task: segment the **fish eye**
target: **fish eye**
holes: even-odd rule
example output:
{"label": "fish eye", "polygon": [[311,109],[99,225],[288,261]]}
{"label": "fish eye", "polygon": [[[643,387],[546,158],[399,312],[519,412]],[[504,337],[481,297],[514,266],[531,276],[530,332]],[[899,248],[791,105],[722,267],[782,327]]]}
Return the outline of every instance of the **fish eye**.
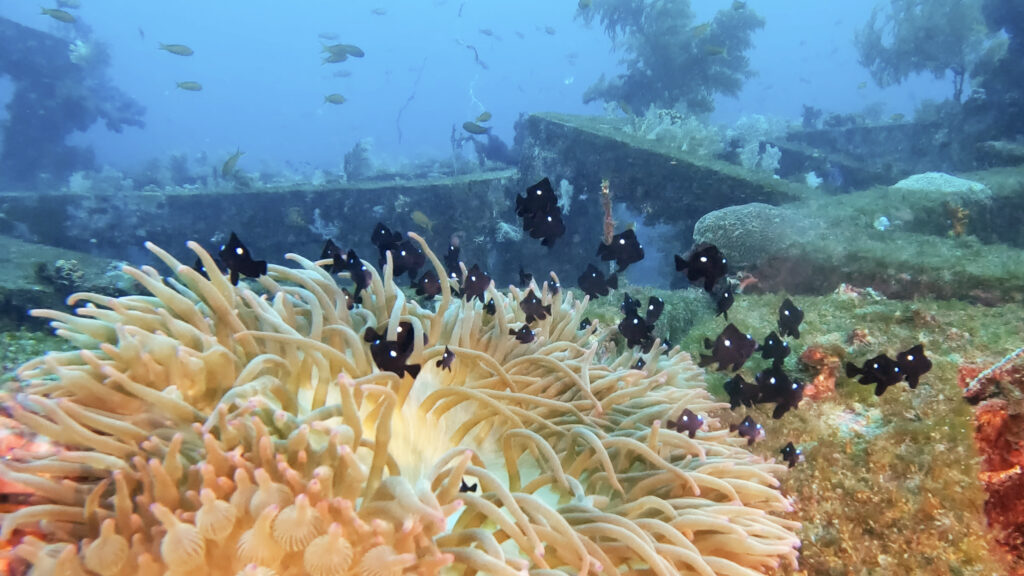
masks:
{"label": "fish eye", "polygon": [[620,238],[619,242],[621,246],[625,244],[625,240]]}
{"label": "fish eye", "polygon": [[775,377],[771,377],[769,381],[770,384],[774,384],[776,383],[776,379]]}
{"label": "fish eye", "polygon": [[724,339],[723,345],[727,347],[731,346],[731,340],[727,339],[725,341]]}
{"label": "fish eye", "polygon": [[547,216],[547,221],[550,222],[552,221],[552,217],[551,216]]}
{"label": "fish eye", "polygon": [[537,189],[536,192],[537,196],[542,195],[542,191],[539,189]]}
{"label": "fish eye", "polygon": [[236,254],[240,255],[244,254],[244,250],[240,247],[239,247],[235,249]]}
{"label": "fish eye", "polygon": [[476,279],[476,276],[474,275],[475,276],[470,276],[470,281],[474,281],[475,283]]}
{"label": "fish eye", "polygon": [[700,262],[703,263],[707,262],[707,258],[703,256],[700,257]]}
{"label": "fish eye", "polygon": [[638,324],[639,319],[638,318],[634,318],[633,323],[634,325]]}
{"label": "fish eye", "polygon": [[791,386],[791,389],[796,390],[798,387],[797,383],[793,383]]}
{"label": "fish eye", "polygon": [[908,355],[907,358],[908,361],[912,361],[914,360],[914,356],[912,355]]}
{"label": "fish eye", "polygon": [[400,251],[400,253],[401,256],[405,256],[407,251],[404,250]]}
{"label": "fish eye", "polygon": [[880,366],[876,363],[873,363],[872,366],[872,368],[876,369]]}
{"label": "fish eye", "polygon": [[784,310],[783,313],[784,315],[788,316],[790,315],[790,311],[788,310]]}
{"label": "fish eye", "polygon": [[393,358],[397,357],[397,352],[393,350],[389,352],[389,356]]}

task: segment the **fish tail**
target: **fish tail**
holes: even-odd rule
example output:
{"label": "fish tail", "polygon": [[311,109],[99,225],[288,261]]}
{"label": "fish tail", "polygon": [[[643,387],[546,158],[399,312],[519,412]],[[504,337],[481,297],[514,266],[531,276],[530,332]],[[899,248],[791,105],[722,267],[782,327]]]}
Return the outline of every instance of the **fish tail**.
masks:
{"label": "fish tail", "polygon": [[850,362],[848,362],[845,368],[846,378],[853,378],[860,374],[860,370],[857,366]]}

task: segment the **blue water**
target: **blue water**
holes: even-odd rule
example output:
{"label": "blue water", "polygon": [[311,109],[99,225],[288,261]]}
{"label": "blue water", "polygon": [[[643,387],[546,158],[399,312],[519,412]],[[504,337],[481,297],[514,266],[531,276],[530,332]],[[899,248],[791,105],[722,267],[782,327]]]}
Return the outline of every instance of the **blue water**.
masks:
{"label": "blue water", "polygon": [[[144,129],[129,128],[122,134],[110,133],[99,123],[70,141],[93,146],[99,164],[127,170],[174,153],[207,154],[218,160],[240,148],[247,153],[240,167],[248,171],[340,170],[343,155],[360,139],[372,139],[374,152],[384,163],[449,156],[451,130],[485,110],[492,112],[494,133],[511,143],[515,119],[522,113],[541,111],[602,114],[601,104],[583,105],[582,92],[603,73],[614,75],[621,59],[598,25],[589,27],[575,17],[576,2],[470,0],[380,1],[307,1],[287,5],[269,0],[146,2],[85,0],[74,13],[92,32],[75,35],[75,28],[39,14],[38,3],[9,0],[0,5],[0,16],[73,40],[105,42],[111,53],[110,77],[116,85],[147,107]],[[744,114],[766,114],[798,121],[804,103],[839,113],[859,111],[871,103],[882,102],[886,114],[903,113],[909,117],[919,101],[949,97],[950,81],[921,75],[889,89],[878,89],[857,61],[852,34],[869,16],[872,2],[828,3],[828,10],[809,0],[749,3],[768,23],[756,36],[749,57],[757,76],[748,81],[738,98],[718,97],[712,121],[730,124]],[[364,49],[367,57],[336,64],[321,64],[320,42],[354,43]],[[696,22],[705,21],[730,1],[695,2]],[[157,49],[158,42],[188,44],[196,53],[182,58]],[[205,89],[197,94],[176,89],[176,81],[200,81]],[[338,91],[349,100],[340,106],[323,103],[324,95]],[[0,76],[0,108],[10,97],[12,86]],[[479,66],[467,45],[473,45],[487,69]],[[337,40],[320,40],[319,33],[337,33]],[[340,69],[352,71],[349,77],[334,77]]]}

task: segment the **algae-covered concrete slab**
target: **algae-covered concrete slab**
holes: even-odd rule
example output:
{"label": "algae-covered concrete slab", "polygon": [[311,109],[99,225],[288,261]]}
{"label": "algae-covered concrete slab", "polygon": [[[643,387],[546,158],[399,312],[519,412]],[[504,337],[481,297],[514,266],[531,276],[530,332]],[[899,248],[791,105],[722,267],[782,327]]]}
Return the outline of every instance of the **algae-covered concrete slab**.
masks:
{"label": "algae-covered concrete slab", "polygon": [[565,177],[579,193],[598,194],[602,178],[610,180],[616,201],[625,203],[649,224],[691,225],[694,220],[707,212],[727,206],[752,202],[779,204],[803,199],[808,191],[805,186],[749,171],[741,167],[711,158],[698,158],[668,144],[625,131],[626,119],[546,113],[530,115],[525,121],[523,153],[520,170],[526,180],[549,176],[554,180]]}
{"label": "algae-covered concrete slab", "polygon": [[0,327],[7,328],[31,321],[26,312],[34,308],[66,309],[66,297],[73,292],[86,291],[112,295],[120,294],[133,284],[132,280],[120,272],[120,263],[78,252],[21,241],[7,236],[0,236],[0,312]]}
{"label": "algae-covered concrete slab", "polygon": [[927,234],[894,227],[882,230],[873,223],[869,205],[854,204],[854,198],[840,202],[830,199],[791,205],[781,208],[764,205],[752,205],[733,207],[708,214],[695,226],[695,241],[716,243],[727,255],[736,255],[734,262],[755,275],[760,290],[819,294],[831,292],[843,283],[862,288],[871,287],[891,298],[917,298],[962,299],[984,304],[1024,301],[1024,251],[1004,244],[986,244],[971,235],[957,237],[946,234]]}
{"label": "algae-covered concrete slab", "polygon": [[492,217],[497,207],[510,207],[510,190],[518,175],[514,169],[446,178],[359,183],[330,186],[303,185],[241,189],[176,188],[153,192],[110,192],[31,194],[16,193],[0,194],[0,233],[14,234],[43,244],[133,260],[149,257],[142,244],[149,240],[185,258],[184,241],[195,240],[214,249],[235,230],[259,255],[277,262],[288,251],[318,257],[325,239],[329,237],[370,257],[369,237],[378,219],[397,229],[419,231],[434,245],[446,245],[450,235],[458,231],[475,236],[493,234],[497,223]]}

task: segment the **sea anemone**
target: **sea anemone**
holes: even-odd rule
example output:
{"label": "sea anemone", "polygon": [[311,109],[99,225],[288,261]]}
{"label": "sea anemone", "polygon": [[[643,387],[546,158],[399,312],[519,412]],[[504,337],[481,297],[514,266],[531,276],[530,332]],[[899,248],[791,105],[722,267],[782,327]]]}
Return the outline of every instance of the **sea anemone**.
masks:
{"label": "sea anemone", "polygon": [[[712,417],[694,439],[660,425],[686,408],[706,415],[723,407],[706,392],[702,373],[685,353],[655,345],[638,371],[634,352],[610,353],[615,328],[578,330],[588,300],[534,286],[553,313],[535,325],[539,338],[526,345],[509,336],[509,327],[524,322],[519,290],[488,290],[498,313],[487,315],[479,302],[456,300],[446,281],[435,312],[405,297],[385,266],[353,310],[335,278],[313,261],[289,254],[297,269],[271,265],[256,287],[232,284],[216,271],[207,278],[152,244],[146,246],[175,272],[165,279],[154,268],[125,268],[151,295],[114,298],[83,292],[68,298],[75,314],[40,309],[32,315],[51,319],[58,333],[79,350],[47,354],[20,368],[20,392],[1,398],[9,415],[62,448],[48,453],[16,453],[0,464],[0,478],[32,490],[33,503],[3,517],[0,541],[18,540],[21,528],[34,528],[47,538],[21,537],[12,553],[34,564],[35,575],[93,573],[108,576],[180,574],[259,574],[298,575],[484,573],[492,574],[621,573],[751,575],[796,559],[798,524],[779,515],[790,508],[774,477],[786,467],[754,457]],[[401,324],[414,329],[412,362],[423,366],[416,379],[378,369],[362,336],[371,327],[394,341]],[[434,365],[447,346],[456,356],[449,373]],[[421,238],[410,234],[423,247],[440,279],[449,277]],[[208,272],[219,269],[207,251],[190,242]],[[460,491],[464,479],[479,491]]]}

